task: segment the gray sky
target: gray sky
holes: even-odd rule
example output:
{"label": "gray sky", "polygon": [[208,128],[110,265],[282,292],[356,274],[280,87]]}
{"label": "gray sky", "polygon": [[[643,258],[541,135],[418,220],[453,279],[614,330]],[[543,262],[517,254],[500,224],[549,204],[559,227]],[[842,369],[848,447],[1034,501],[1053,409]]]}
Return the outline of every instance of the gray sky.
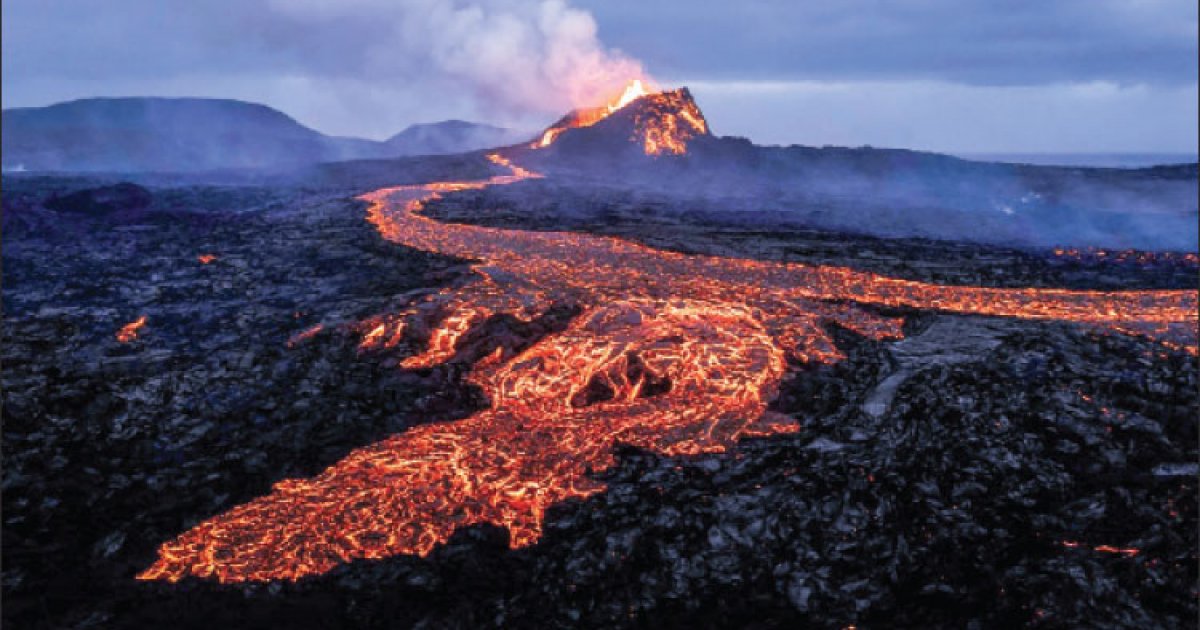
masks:
{"label": "gray sky", "polygon": [[665,86],[689,84],[717,134],[746,136],[759,143],[897,146],[958,152],[1195,152],[1197,139],[1197,4],[1192,0],[812,0],[799,1],[557,0],[3,0],[3,107],[38,105],[87,96],[151,95],[232,97],[269,104],[326,133],[383,138],[412,123],[458,117],[532,129],[551,121],[571,106],[593,102],[639,67]]}

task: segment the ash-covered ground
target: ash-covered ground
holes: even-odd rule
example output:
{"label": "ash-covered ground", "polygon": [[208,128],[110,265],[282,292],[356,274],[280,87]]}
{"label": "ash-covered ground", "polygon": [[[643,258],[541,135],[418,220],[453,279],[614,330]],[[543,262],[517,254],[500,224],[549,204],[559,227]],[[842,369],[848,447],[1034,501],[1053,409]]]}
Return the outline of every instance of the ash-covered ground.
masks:
{"label": "ash-covered ground", "polygon": [[[278,480],[315,474],[352,450],[419,423],[458,419],[484,406],[479,393],[463,383],[464,362],[418,372],[400,370],[397,356],[359,354],[353,324],[442,288],[469,271],[465,262],[406,249],[381,241],[337,174],[309,184],[206,186],[157,180],[116,188],[111,180],[25,177],[4,179],[3,512],[3,623],[12,628],[275,627],[1192,627],[1197,616],[1197,358],[1133,338],[1101,335],[1073,325],[910,312],[904,341],[878,343],[839,329],[835,337],[849,359],[830,366],[798,366],[773,407],[802,421],[800,434],[747,441],[724,455],[670,458],[629,450],[603,479],[609,491],[551,509],[544,537],[533,547],[511,552],[500,528],[469,527],[429,556],[358,562],[295,584],[224,586],[206,582],[143,583],[133,577],[153,561],[158,545],[206,518],[263,494]],[[1071,259],[1040,251],[824,233],[789,225],[739,226],[720,213],[544,181],[498,191],[455,193],[429,208],[434,217],[530,229],[573,229],[615,234],[685,251],[840,265],[939,283],[1088,288],[1196,288],[1196,263],[1176,254],[1144,264]],[[566,309],[528,325],[497,317],[484,333],[533,339],[566,324]],[[117,329],[145,314],[137,340],[119,344]],[[447,161],[449,175],[474,177]]]}

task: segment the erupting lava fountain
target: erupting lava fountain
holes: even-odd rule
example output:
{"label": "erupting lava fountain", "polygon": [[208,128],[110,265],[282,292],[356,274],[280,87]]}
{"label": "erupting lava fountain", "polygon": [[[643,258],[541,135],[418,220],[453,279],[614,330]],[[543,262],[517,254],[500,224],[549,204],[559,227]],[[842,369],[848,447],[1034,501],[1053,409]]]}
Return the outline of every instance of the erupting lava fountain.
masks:
{"label": "erupting lava fountain", "polygon": [[[383,315],[362,324],[362,349],[380,353],[404,343],[426,347],[401,363],[405,369],[426,368],[452,359],[473,361],[468,380],[486,392],[491,407],[463,420],[428,423],[355,451],[314,478],[281,480],[267,495],[211,518],[161,546],[158,560],[138,577],[174,581],[190,576],[229,582],[293,579],[320,574],[348,561],[429,552],[459,528],[485,522],[507,528],[513,549],[538,541],[547,507],[568,499],[586,497],[605,489],[593,476],[615,464],[614,447],[623,443],[672,457],[725,451],[742,438],[796,432],[797,421],[767,409],[791,365],[835,362],[843,358],[826,328],[834,323],[876,340],[901,338],[903,319],[879,315],[872,305],[1081,323],[1103,332],[1142,335],[1195,354],[1197,294],[1193,291],[1102,292],[938,286],[841,268],[686,255],[661,251],[616,238],[570,233],[543,233],[441,223],[420,214],[424,204],[445,194],[541,177],[510,162],[512,155],[546,146],[618,112],[632,114],[629,139],[654,156],[686,155],[690,139],[709,134],[708,126],[686,89],[649,94],[635,81],[625,95],[600,108],[574,112],[546,130],[533,145],[488,156],[504,173],[483,181],[443,182],[383,189],[364,195],[371,221],[385,238],[399,245],[476,260],[471,277],[399,313]],[[530,322],[557,304],[579,309],[569,326],[518,351],[501,343],[480,356],[462,357],[459,342],[494,316],[508,314]]]}

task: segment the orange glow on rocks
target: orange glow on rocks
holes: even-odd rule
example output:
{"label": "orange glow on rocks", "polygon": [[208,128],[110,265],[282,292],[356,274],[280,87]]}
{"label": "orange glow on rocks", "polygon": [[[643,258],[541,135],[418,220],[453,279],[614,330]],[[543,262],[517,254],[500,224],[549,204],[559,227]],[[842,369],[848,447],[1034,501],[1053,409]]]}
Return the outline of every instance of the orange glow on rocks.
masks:
{"label": "orange glow on rocks", "polygon": [[121,343],[128,343],[134,340],[138,337],[139,331],[146,323],[147,317],[143,315],[137,319],[124,325],[116,334],[116,340]]}
{"label": "orange glow on rocks", "polygon": [[633,140],[641,142],[646,155],[660,155],[666,153],[678,155],[686,153],[688,141],[696,136],[709,133],[707,125],[698,107],[688,94],[681,90],[658,93],[648,97],[646,106],[635,119],[635,128]]}
{"label": "orange glow on rocks", "polygon": [[1107,545],[1100,545],[1093,548],[1097,552],[1123,555],[1127,557],[1132,557],[1139,554],[1140,550],[1136,548],[1124,548]]}
{"label": "orange glow on rocks", "polygon": [[[1117,555],[1121,555],[1127,557],[1133,557],[1138,555],[1141,550],[1136,548],[1124,548],[1107,545],[1099,545],[1090,548],[1095,552],[1112,554]],[[1073,549],[1083,547],[1082,543],[1070,540],[1059,543],[1064,547]]]}
{"label": "orange glow on rocks", "polygon": [[291,336],[287,342],[287,347],[293,347],[319,334],[324,328],[324,324],[317,324],[306,329]]}
{"label": "orange glow on rocks", "polygon": [[547,508],[565,500],[590,496],[606,488],[593,477],[614,465],[616,445],[627,444],[668,456],[723,452],[743,438],[800,431],[796,420],[767,410],[792,362],[831,363],[843,358],[826,328],[833,323],[877,340],[901,338],[903,319],[879,315],[870,305],[1082,323],[1104,332],[1138,334],[1196,351],[1196,291],[1103,292],[939,286],[848,269],[667,253],[621,239],[584,234],[535,232],[441,223],[420,214],[426,202],[448,192],[506,184],[537,176],[494,154],[491,161],[510,172],[477,182],[445,182],[382,189],[363,196],[370,219],[383,237],[400,245],[478,261],[468,279],[405,310],[363,323],[363,351],[386,351],[406,340],[426,349],[402,361],[405,368],[424,368],[456,358],[460,339],[496,314],[532,320],[558,304],[576,306],[580,311],[564,330],[544,337],[519,353],[500,345],[474,364],[467,380],[485,391],[491,407],[463,420],[428,423],[355,451],[314,478],[280,480],[269,494],[214,517],[161,546],[158,559],[139,579],[177,581],[189,576],[228,582],[290,580],[323,573],[350,560],[428,553],[459,528],[486,522],[508,529],[513,549],[538,541]]}

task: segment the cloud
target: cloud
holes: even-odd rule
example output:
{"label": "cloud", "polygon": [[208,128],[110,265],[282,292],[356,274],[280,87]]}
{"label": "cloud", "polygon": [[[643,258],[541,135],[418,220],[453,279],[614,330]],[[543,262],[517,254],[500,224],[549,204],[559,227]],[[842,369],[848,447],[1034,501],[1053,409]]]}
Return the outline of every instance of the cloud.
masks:
{"label": "cloud", "polygon": [[1195,155],[1199,93],[1196,85],[1124,85],[1108,82],[1071,83],[1027,86],[976,86],[940,81],[697,81],[688,82],[717,134],[746,136],[762,143],[913,148],[958,153],[990,152],[995,153],[1043,152],[1052,153],[1168,152]]}
{"label": "cloud", "polygon": [[410,123],[455,117],[535,129],[572,107],[597,102],[644,66],[667,85],[700,82],[696,94],[716,129],[770,143],[865,144],[987,151],[1032,150],[1084,151],[1099,147],[1170,151],[1195,140],[1197,7],[1181,0],[851,0],[798,2],[675,0],[307,0],[3,0],[3,106],[39,105],[86,96],[172,95],[229,97],[268,103],[325,132],[384,138]]}
{"label": "cloud", "polygon": [[326,132],[384,137],[413,122],[453,117],[480,119],[532,130],[572,108],[610,99],[630,78],[646,74],[637,60],[601,44],[593,17],[561,0],[212,0],[168,3],[157,0],[5,0],[3,7],[4,106],[38,105],[85,96],[171,95],[228,97],[269,103]]}
{"label": "cloud", "polygon": [[862,0],[774,2],[767,0],[712,2],[693,0],[578,0],[596,15],[610,44],[637,50],[641,59],[659,75],[731,80],[928,80],[980,85],[1028,85],[1101,81],[1120,83],[1195,83],[1197,75],[1197,4],[1181,0]]}
{"label": "cloud", "polygon": [[103,3],[68,3],[61,0],[8,0],[4,3],[5,79],[21,82],[50,74],[66,79],[129,78],[189,75],[306,75],[316,79],[371,80],[419,88],[426,79],[449,80],[505,113],[560,113],[572,107],[590,104],[619,92],[627,80],[645,74],[637,61],[601,44],[593,16],[560,0],[408,0],[401,2],[378,0],[207,0],[197,3],[167,3],[139,0]]}
{"label": "cloud", "polygon": [[376,0],[273,0],[268,3],[282,18],[294,20],[299,28],[322,32],[331,21],[340,22],[352,31],[373,33],[372,37],[360,44],[366,70],[374,77],[406,79],[434,72],[457,82],[497,107],[519,112],[561,113],[569,108],[593,104],[618,92],[629,79],[645,75],[640,63],[617,51],[605,48],[597,36],[597,26],[591,15],[560,0],[475,0],[460,2],[445,0],[409,0],[401,3]]}

